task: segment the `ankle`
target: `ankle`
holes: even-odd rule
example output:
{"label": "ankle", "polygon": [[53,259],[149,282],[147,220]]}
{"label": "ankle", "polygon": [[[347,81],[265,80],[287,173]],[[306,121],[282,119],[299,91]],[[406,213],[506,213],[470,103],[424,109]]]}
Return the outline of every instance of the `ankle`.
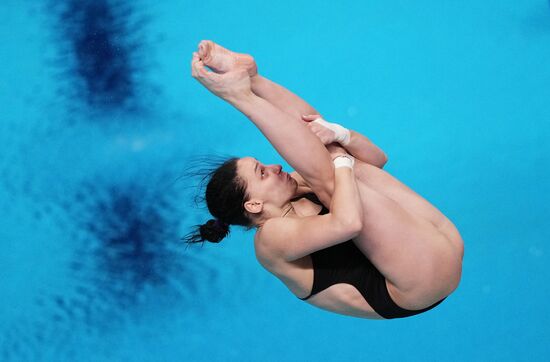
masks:
{"label": "ankle", "polygon": [[250,76],[251,86],[253,88],[256,86],[261,85],[264,81],[265,77],[264,79],[259,73],[255,73],[255,74]]}
{"label": "ankle", "polygon": [[247,109],[250,104],[254,102],[255,98],[258,98],[254,93],[252,89],[240,92],[220,97],[235,107],[240,110]]}

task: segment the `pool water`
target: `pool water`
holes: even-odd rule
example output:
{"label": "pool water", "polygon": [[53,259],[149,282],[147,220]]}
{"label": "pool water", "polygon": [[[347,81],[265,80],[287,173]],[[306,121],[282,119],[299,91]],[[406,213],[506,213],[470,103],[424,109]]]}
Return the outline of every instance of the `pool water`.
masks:
{"label": "pool water", "polygon": [[[77,0],[25,2],[6,0],[0,6],[0,211],[0,361],[295,361],[547,361],[550,357],[549,268],[550,170],[550,2],[545,0],[304,2],[261,2]],[[230,236],[219,244],[183,246],[179,238],[210,218],[204,204],[195,204],[197,180],[184,177],[186,168],[202,155],[252,156],[264,163],[281,163],[285,172],[291,169],[249,120],[191,79],[189,66],[191,55],[200,39],[211,39],[235,51],[251,53],[258,63],[260,73],[301,95],[327,118],[367,136],[390,156],[385,169],[435,205],[456,224],[466,244],[461,286],[436,309],[410,318],[386,321],[360,319],[325,312],[299,300],[256,261],[252,244],[253,234],[233,227]]]}

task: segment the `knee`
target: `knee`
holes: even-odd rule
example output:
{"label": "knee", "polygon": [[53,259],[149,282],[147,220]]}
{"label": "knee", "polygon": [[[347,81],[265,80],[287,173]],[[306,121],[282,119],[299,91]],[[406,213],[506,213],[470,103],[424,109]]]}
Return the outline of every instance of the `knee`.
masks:
{"label": "knee", "polygon": [[461,254],[460,262],[457,263],[456,271],[451,279],[451,283],[452,289],[449,293],[449,294],[458,288],[459,284],[461,280],[462,272],[462,256]]}
{"label": "knee", "polygon": [[445,295],[449,295],[457,289],[460,283],[462,274],[462,256],[460,259],[450,263],[450,269],[444,274],[448,274],[443,278],[443,282],[441,286],[445,293]]}
{"label": "knee", "polygon": [[462,258],[453,253],[451,257],[444,258],[444,260],[439,260],[431,265],[432,266],[430,276],[425,281],[422,286],[423,290],[427,293],[435,293],[444,295],[448,295],[458,288],[458,286],[461,280],[462,272]]}
{"label": "knee", "polygon": [[461,238],[459,249],[459,254],[461,262],[462,262],[464,255],[464,244]]}

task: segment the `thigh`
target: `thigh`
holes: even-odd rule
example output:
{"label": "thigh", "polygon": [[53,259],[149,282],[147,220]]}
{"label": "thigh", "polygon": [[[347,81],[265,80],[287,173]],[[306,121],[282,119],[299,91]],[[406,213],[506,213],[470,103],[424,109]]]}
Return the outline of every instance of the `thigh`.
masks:
{"label": "thigh", "polygon": [[[410,213],[402,207],[395,201],[364,184],[358,182],[358,188],[361,196],[364,212],[364,225],[360,235],[352,240],[401,295],[424,299],[428,302],[448,294],[454,287],[460,266],[451,243],[433,224],[418,216]],[[414,302],[423,302],[416,300]]]}
{"label": "thigh", "polygon": [[432,224],[450,240],[458,252],[462,253],[463,243],[462,239],[458,231],[452,222],[439,210],[433,205],[421,196],[384,170],[358,160],[356,160],[354,171],[358,182],[362,182],[373,189],[397,202],[401,207],[410,213],[422,218]]}

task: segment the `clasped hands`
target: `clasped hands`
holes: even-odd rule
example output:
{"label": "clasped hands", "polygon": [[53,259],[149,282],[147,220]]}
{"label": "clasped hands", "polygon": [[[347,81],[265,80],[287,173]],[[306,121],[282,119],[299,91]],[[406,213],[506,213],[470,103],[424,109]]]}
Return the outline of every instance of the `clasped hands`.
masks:
{"label": "clasped hands", "polygon": [[[309,129],[317,136],[326,147],[333,160],[340,155],[349,155],[348,151],[343,147],[342,143],[349,143],[349,131],[336,123],[330,123],[326,121],[318,114],[312,115],[302,115],[302,120],[304,120]],[[344,132],[348,132],[348,137],[346,138],[343,134]],[[342,142],[343,138],[346,141]]]}

